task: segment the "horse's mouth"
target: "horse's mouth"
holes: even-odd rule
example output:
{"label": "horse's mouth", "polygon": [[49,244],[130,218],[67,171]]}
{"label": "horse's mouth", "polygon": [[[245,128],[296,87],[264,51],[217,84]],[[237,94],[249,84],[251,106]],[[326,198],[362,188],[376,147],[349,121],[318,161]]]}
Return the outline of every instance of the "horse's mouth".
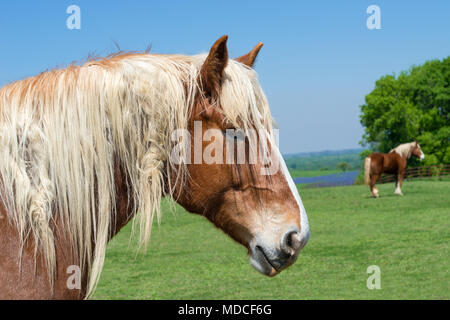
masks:
{"label": "horse's mouth", "polygon": [[279,272],[272,263],[270,259],[269,259],[264,251],[260,246],[256,246],[252,251],[250,257],[250,264],[258,271],[263,274],[267,276],[272,277],[278,274]]}
{"label": "horse's mouth", "polygon": [[282,271],[295,263],[301,250],[307,243],[309,236],[308,228],[302,235],[297,226],[287,226],[281,235],[271,239],[269,235],[265,235],[263,234],[255,236],[248,244],[250,259],[250,265],[258,271],[266,276],[273,277]]}

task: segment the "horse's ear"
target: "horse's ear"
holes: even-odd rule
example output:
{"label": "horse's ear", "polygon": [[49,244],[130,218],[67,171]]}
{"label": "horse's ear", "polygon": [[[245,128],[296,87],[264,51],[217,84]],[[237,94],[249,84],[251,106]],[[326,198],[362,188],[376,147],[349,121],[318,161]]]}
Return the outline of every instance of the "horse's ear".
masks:
{"label": "horse's ear", "polygon": [[250,67],[253,67],[258,54],[264,43],[260,42],[248,53],[247,54],[237,58],[235,60],[244,64]]}
{"label": "horse's ear", "polygon": [[219,93],[222,82],[224,75],[224,70],[227,64],[228,60],[228,52],[226,44],[228,38],[229,37],[225,35],[218,39],[211,48],[209,53],[201,69],[200,74],[203,87],[206,95],[210,97],[217,97]]}

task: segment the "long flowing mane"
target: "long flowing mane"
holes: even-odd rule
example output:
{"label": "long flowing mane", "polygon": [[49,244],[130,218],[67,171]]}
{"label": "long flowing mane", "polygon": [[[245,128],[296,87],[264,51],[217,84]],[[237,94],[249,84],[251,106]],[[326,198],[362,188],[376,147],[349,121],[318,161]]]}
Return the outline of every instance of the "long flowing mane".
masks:
{"label": "long flowing mane", "polygon": [[414,146],[415,142],[409,142],[411,143],[406,143],[402,144],[391,150],[390,149],[390,153],[393,152],[395,152],[401,156],[407,158],[407,159],[410,158],[412,150]]}
{"label": "long flowing mane", "polygon": [[[197,80],[206,55],[187,56],[138,53],[122,53],[113,56],[43,73],[37,76],[10,84],[0,89],[0,151],[1,199],[8,212],[7,218],[17,227],[22,239],[22,248],[29,239],[34,240],[36,252],[41,249],[51,280],[55,272],[55,256],[54,221],[59,220],[69,232],[73,249],[80,266],[90,271],[89,294],[95,288],[103,265],[109,232],[115,212],[115,185],[114,166],[116,161],[123,167],[132,190],[130,196],[135,206],[133,212],[138,213],[141,244],[146,245],[149,238],[153,219],[160,216],[160,202],[164,188],[164,175],[173,172],[169,163],[167,170],[163,170],[175,142],[170,137],[175,129],[186,129],[195,98],[201,91]],[[272,133],[272,119],[266,99],[253,70],[236,61],[230,60],[225,70],[225,79],[219,98],[226,118],[239,127],[265,129]],[[183,167],[176,173],[182,178],[187,169]],[[167,188],[172,193],[172,185]]]}

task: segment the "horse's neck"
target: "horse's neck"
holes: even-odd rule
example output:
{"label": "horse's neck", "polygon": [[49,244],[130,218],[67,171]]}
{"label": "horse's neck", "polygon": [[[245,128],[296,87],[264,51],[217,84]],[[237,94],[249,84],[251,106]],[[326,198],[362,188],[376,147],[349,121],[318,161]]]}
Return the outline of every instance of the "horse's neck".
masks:
{"label": "horse's neck", "polygon": [[124,168],[120,164],[116,157],[114,167],[115,195],[116,193],[116,209],[115,216],[112,217],[111,221],[110,238],[116,235],[120,230],[123,227],[133,218],[135,208],[132,195],[131,196],[132,189],[127,178]]}
{"label": "horse's neck", "polygon": [[394,152],[398,154],[402,157],[403,157],[407,160],[411,157],[412,151],[412,146],[410,146],[408,145],[407,147],[405,146],[401,148],[398,148],[402,146],[400,146],[390,151],[390,153]]}
{"label": "horse's neck", "polygon": [[411,156],[412,152],[412,148],[410,145],[409,148],[407,150],[405,155],[403,156],[408,160]]}
{"label": "horse's neck", "polygon": [[[130,180],[127,176],[126,171],[120,163],[117,157],[115,157],[114,162],[114,176],[116,200],[115,202],[116,208],[115,213],[111,220],[110,238],[114,237],[121,229],[123,227],[134,217],[137,205],[133,200],[134,198],[131,192],[133,192],[130,184]],[[168,192],[168,190],[162,190],[162,196],[165,196]],[[167,178],[167,174],[165,174],[166,166],[164,166],[164,172],[163,176]],[[164,185],[167,189],[168,183],[169,182],[165,180]]]}

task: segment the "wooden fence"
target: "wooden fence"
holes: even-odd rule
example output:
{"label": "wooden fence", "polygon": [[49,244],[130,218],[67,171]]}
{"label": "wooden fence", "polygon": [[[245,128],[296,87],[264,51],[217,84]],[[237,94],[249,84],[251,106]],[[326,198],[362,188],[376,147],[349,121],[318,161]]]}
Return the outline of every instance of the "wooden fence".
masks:
{"label": "wooden fence", "polygon": [[[407,168],[405,173],[404,180],[409,179],[408,180],[416,178],[437,177],[443,176],[450,175],[450,165],[432,165],[428,166],[414,167]],[[378,183],[383,183],[394,182],[396,179],[395,175],[389,174],[383,174],[378,181]]]}

